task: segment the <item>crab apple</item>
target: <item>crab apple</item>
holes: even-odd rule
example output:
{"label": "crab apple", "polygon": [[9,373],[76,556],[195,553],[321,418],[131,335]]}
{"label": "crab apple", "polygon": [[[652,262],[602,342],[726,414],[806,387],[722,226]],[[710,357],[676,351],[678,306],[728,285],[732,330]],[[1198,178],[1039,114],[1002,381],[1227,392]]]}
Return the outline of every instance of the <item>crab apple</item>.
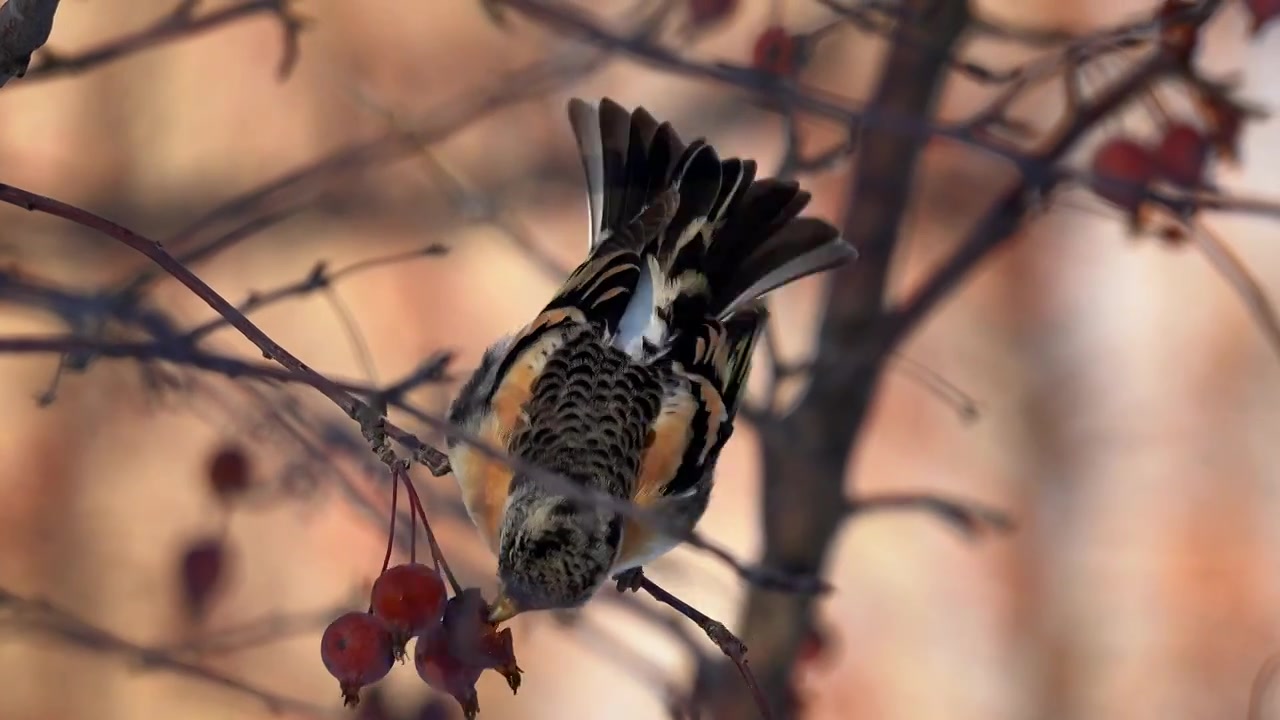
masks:
{"label": "crab apple", "polygon": [[1209,155],[1210,143],[1203,133],[1193,126],[1185,123],[1178,123],[1167,128],[1154,155],[1158,174],[1165,179],[1177,185],[1187,188],[1193,188],[1201,185]]}
{"label": "crab apple", "polygon": [[784,27],[774,25],[767,28],[758,36],[753,47],[752,66],[757,70],[779,76],[793,75],[801,63],[801,39],[789,32]]}
{"label": "crab apple", "polygon": [[248,459],[243,449],[233,444],[220,449],[210,458],[207,475],[210,486],[217,497],[224,501],[231,501],[245,494],[250,488]]}
{"label": "crab apple", "polygon": [[489,608],[478,588],[468,588],[449,600],[441,622],[448,639],[451,654],[468,665],[486,669],[492,669],[503,675],[514,694],[520,686],[522,670],[518,667],[514,652],[512,631],[508,628],[499,631],[497,625],[488,622]]}
{"label": "crab apple", "polygon": [[1245,5],[1252,16],[1252,32],[1256,34],[1269,22],[1276,17],[1280,15],[1280,0],[1245,0]]}
{"label": "crab apple", "polygon": [[694,25],[704,26],[723,19],[737,10],[738,0],[689,0],[688,5],[690,17]]}
{"label": "crab apple", "polygon": [[359,704],[359,689],[380,680],[390,672],[395,660],[393,651],[391,630],[382,620],[367,612],[351,611],[336,618],[325,630],[321,639],[321,658],[328,672],[338,680],[345,705],[355,706]]}
{"label": "crab apple", "polygon": [[438,572],[423,564],[415,562],[393,566],[382,573],[373,584],[371,594],[371,611],[385,622],[393,632],[396,657],[403,657],[405,645],[410,637],[420,633],[441,619],[446,604],[445,586]]}
{"label": "crab apple", "polygon": [[419,676],[431,687],[454,697],[462,708],[465,717],[471,720],[479,714],[478,695],[474,687],[485,668],[464,663],[452,653],[448,634],[441,623],[436,623],[418,636],[415,644],[414,663]]}
{"label": "crab apple", "polygon": [[189,616],[194,619],[202,617],[207,611],[216,592],[223,582],[226,566],[226,553],[224,544],[220,538],[209,538],[196,541],[187,547],[182,556],[180,566],[182,592],[183,602]]}
{"label": "crab apple", "polygon": [[1150,149],[1135,141],[1125,138],[1112,138],[1101,145],[1094,154],[1091,167],[1094,177],[1090,184],[1094,192],[1104,199],[1126,210],[1137,211],[1145,198],[1145,187],[1151,180],[1157,169]]}

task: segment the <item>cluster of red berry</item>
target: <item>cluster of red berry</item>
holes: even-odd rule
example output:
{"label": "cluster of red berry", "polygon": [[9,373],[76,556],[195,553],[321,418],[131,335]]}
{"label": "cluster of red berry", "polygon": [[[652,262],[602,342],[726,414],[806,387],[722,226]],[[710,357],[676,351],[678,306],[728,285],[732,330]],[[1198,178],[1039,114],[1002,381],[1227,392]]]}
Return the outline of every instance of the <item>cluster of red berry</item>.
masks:
{"label": "cluster of red berry", "polygon": [[488,607],[478,588],[468,588],[446,601],[446,587],[438,571],[426,565],[414,562],[388,567],[372,585],[370,610],[347,612],[331,622],[321,637],[321,656],[325,667],[339,682],[345,705],[358,704],[360,689],[386,677],[397,659],[403,660],[408,639],[416,638],[414,661],[418,674],[430,686],[457,698],[467,718],[474,718],[479,710],[475,685],[484,670],[492,669],[503,675],[514,693],[519,688],[522,670],[516,665],[510,628],[500,631],[487,621]]}
{"label": "cluster of red berry", "polygon": [[1164,180],[1180,187],[1190,189],[1202,185],[1210,151],[1210,142],[1203,132],[1188,123],[1176,123],[1167,127],[1158,143],[1152,146],[1124,136],[1109,139],[1098,148],[1093,157],[1092,170],[1094,177],[1092,188],[1099,196],[1125,210],[1134,211],[1146,200],[1146,187],[1157,180]]}
{"label": "cluster of red berry", "polygon": [[360,690],[388,675],[396,660],[405,660],[408,640],[415,639],[414,663],[420,677],[431,687],[455,697],[469,720],[480,712],[475,684],[485,670],[493,670],[504,676],[513,693],[519,689],[522,671],[516,663],[511,629],[500,630],[488,621],[489,607],[478,588],[456,589],[454,596],[446,600],[446,585],[438,569],[412,561],[386,568],[372,585],[369,610],[347,612],[332,621],[321,637],[321,658],[328,672],[338,681],[345,705],[358,705]]}

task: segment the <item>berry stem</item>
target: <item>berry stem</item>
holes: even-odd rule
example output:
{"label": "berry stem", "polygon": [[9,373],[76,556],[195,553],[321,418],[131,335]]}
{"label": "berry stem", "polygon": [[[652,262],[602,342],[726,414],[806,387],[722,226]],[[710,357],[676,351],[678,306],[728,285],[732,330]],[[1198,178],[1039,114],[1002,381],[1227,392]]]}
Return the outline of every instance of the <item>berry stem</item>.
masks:
{"label": "berry stem", "polygon": [[1274,350],[1280,354],[1280,316],[1267,293],[1242,260],[1229,246],[1201,221],[1191,227],[1192,237],[1215,270],[1237,291]]}
{"label": "berry stem", "polygon": [[462,587],[452,572],[438,544],[428,520],[422,502],[407,473],[402,467],[398,467],[394,471],[404,485],[413,511],[415,512],[425,531],[433,558],[438,570],[442,571],[449,582],[455,596],[462,594]]}
{"label": "berry stem", "polygon": [[385,573],[389,566],[394,543],[397,514],[397,509],[399,490],[399,482],[393,475],[392,492],[392,496],[390,506],[390,516],[387,545],[380,573]]}
{"label": "berry stem", "polygon": [[[383,569],[377,571],[379,575],[383,574],[392,563],[392,548],[396,542],[396,506],[399,499],[399,480],[393,473],[392,478],[392,518],[388,524],[387,531],[387,551],[383,556]],[[370,602],[369,609],[370,614],[374,611],[374,607]]]}

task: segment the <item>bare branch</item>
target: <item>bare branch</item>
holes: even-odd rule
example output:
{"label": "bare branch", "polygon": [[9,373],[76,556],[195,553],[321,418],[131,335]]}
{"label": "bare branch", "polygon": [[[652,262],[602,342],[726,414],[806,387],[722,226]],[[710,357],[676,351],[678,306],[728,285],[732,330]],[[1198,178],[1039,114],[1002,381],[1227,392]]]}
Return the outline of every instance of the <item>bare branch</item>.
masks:
{"label": "bare branch", "polygon": [[155,669],[187,676],[257,700],[273,712],[293,711],[315,716],[337,716],[330,708],[308,702],[279,695],[234,677],[174,656],[170,651],[136,644],[86,622],[69,612],[49,602],[22,596],[0,587],[0,625],[22,632],[38,631],[58,640],[90,651],[118,655],[146,669]]}
{"label": "bare branch", "polygon": [[277,72],[279,79],[286,79],[298,60],[300,34],[307,22],[290,8],[291,0],[245,0],[201,15],[196,12],[201,0],[182,0],[171,12],[149,27],[105,42],[96,47],[67,54],[47,49],[41,51],[37,63],[27,73],[27,82],[57,78],[84,72],[140,52],[189,38],[257,14],[270,14],[280,22],[283,40],[283,49]]}

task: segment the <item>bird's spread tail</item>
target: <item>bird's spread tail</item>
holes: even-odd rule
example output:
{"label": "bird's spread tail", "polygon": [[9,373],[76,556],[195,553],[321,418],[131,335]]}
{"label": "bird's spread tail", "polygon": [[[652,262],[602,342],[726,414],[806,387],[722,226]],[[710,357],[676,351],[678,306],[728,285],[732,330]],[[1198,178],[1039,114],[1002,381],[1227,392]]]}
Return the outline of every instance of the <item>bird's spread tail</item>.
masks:
{"label": "bird's spread tail", "polygon": [[723,159],[702,139],[684,143],[668,123],[658,123],[643,107],[629,111],[606,97],[596,107],[576,98],[569,103],[569,113],[588,180],[591,227],[590,253],[596,258],[627,256],[638,265],[631,289],[612,310],[617,343],[633,354],[647,354],[663,346],[677,329],[694,327],[706,318],[725,319],[768,292],[802,277],[838,266],[856,255],[831,224],[818,219],[797,217],[811,198],[796,182],[770,178],[756,179],[756,162],[735,158]]}

